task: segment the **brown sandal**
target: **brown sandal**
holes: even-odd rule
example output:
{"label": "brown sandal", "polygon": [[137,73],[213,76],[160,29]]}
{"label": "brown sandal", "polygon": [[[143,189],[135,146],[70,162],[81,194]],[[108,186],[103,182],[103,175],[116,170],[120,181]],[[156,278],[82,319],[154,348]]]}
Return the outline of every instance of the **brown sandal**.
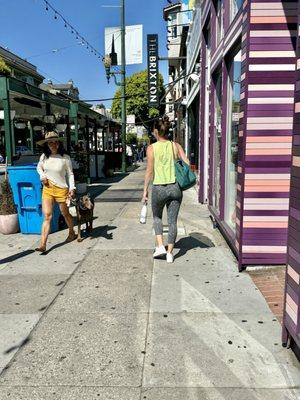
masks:
{"label": "brown sandal", "polygon": [[66,240],[66,241],[64,242],[69,243],[77,239],[77,236],[74,232],[74,234],[69,235]]}
{"label": "brown sandal", "polygon": [[46,248],[42,247],[38,247],[34,249],[36,250],[34,251],[39,252],[43,254],[46,253]]}

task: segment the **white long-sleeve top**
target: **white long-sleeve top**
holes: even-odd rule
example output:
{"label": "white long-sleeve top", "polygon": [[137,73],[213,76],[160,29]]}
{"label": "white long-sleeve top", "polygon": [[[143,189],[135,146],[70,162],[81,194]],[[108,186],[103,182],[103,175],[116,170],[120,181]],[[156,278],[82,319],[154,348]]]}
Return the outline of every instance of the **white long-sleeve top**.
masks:
{"label": "white long-sleeve top", "polygon": [[50,155],[48,159],[45,155],[46,154],[42,154],[40,158],[39,162],[37,166],[37,171],[39,174],[41,180],[46,178],[50,181],[56,186],[62,188],[68,188],[73,191],[76,188],[75,185],[73,170],[71,160],[69,156],[65,154],[62,156],[58,154],[54,155]]}

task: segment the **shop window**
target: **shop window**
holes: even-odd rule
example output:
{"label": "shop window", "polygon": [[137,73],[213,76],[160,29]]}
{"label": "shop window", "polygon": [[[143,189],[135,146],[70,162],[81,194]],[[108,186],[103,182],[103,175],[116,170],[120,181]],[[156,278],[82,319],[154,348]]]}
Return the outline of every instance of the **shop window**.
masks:
{"label": "shop window", "polygon": [[214,115],[214,121],[213,150],[213,206],[216,210],[216,211],[220,212],[220,183],[221,161],[221,129],[222,107],[222,71],[221,69],[213,76],[214,88],[214,100],[215,104]]}
{"label": "shop window", "polygon": [[217,47],[218,45],[222,39],[224,34],[223,18],[224,12],[224,0],[217,0],[216,21],[216,43]]}
{"label": "shop window", "polygon": [[232,56],[228,63],[229,73],[228,98],[229,106],[227,130],[227,136],[226,145],[227,149],[226,168],[226,188],[225,211],[225,221],[233,231],[235,231],[236,221],[236,207],[238,167],[238,142],[239,120],[240,107],[241,73],[241,50],[238,48]]}
{"label": "shop window", "polygon": [[242,5],[242,1],[244,0],[230,0],[230,7],[231,21],[232,21],[238,12]]}
{"label": "shop window", "polygon": [[33,85],[34,85],[34,78],[30,76],[26,76],[26,83]]}

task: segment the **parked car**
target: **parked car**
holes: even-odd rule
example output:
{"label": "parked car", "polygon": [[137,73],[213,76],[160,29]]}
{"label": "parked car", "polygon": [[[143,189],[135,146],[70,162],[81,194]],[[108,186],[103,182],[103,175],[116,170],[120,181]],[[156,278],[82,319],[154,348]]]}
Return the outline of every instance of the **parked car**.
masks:
{"label": "parked car", "polygon": [[16,146],[16,154],[21,155],[31,155],[33,154],[31,150],[28,147],[24,146]]}

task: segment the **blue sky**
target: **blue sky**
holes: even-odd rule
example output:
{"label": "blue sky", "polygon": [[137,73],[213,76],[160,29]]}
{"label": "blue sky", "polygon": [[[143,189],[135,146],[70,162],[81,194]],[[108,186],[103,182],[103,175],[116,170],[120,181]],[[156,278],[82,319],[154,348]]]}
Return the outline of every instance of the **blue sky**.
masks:
{"label": "blue sky", "polygon": [[[0,32],[0,45],[4,47],[35,64],[43,75],[55,83],[68,81],[71,77],[79,88],[81,99],[95,99],[112,97],[116,89],[114,82],[107,84],[104,69],[101,61],[82,46],[77,44],[76,37],[64,27],[63,21],[55,20],[53,12],[45,10],[45,4],[43,0],[0,0],[0,13],[1,17]],[[104,28],[110,26],[118,26],[120,19],[119,8],[103,8],[102,5],[119,5],[119,0],[49,0],[52,5],[102,54],[104,53]],[[165,22],[162,17],[162,8],[168,4],[166,0],[126,0],[126,25],[143,24],[144,32],[143,64],[127,66],[127,75],[146,68],[146,35],[152,33],[158,33],[160,42],[160,56],[166,56],[166,33]],[[167,73],[167,62],[163,61],[160,64],[160,69],[166,79]],[[53,54],[51,50],[66,47],[68,47]],[[110,102],[105,102],[106,106],[110,106]]]}

